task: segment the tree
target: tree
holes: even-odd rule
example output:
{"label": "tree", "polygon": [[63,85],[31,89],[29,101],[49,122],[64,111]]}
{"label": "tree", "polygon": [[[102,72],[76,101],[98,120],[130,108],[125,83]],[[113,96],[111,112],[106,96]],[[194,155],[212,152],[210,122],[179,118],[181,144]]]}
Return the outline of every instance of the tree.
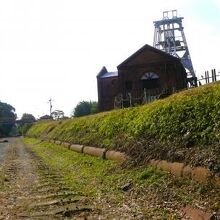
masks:
{"label": "tree", "polygon": [[90,102],[91,108],[91,114],[99,113],[98,112],[98,102],[92,101],[94,102]]}
{"label": "tree", "polygon": [[84,115],[94,114],[98,112],[97,107],[97,102],[92,101],[94,102],[89,101],[91,102],[86,101],[82,101],[80,102],[79,102],[73,111],[73,116],[75,117],[86,116]]}
{"label": "tree", "polygon": [[63,119],[64,117],[64,112],[61,110],[56,110],[52,112],[51,115],[55,121],[56,120]]}
{"label": "tree", "polygon": [[24,123],[34,123],[36,120],[34,116],[31,114],[25,113],[22,115],[21,122]]}
{"label": "tree", "polygon": [[8,136],[12,128],[15,124],[16,116],[15,112],[15,108],[11,106],[12,105],[6,103],[0,102],[0,136]]}
{"label": "tree", "polygon": [[32,114],[24,113],[22,116],[20,121],[19,122],[18,129],[18,133],[23,135],[23,133],[24,135],[27,131],[33,124],[36,120],[34,116]]}

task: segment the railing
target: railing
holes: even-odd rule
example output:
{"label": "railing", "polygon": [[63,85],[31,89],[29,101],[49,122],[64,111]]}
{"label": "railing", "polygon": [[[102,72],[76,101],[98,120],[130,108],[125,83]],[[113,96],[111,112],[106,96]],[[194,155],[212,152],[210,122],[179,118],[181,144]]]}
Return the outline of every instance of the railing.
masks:
{"label": "railing", "polygon": [[219,81],[220,73],[219,71],[217,75],[216,73],[216,69],[212,69],[210,73],[208,72],[210,71],[205,71],[205,74],[200,76],[202,77],[199,79],[198,80],[198,85],[200,86],[206,84],[212,83],[218,81]]}
{"label": "railing", "polygon": [[143,104],[149,103],[157,99],[166,97],[174,92],[174,90],[172,91],[169,89],[164,89],[162,90],[158,89],[154,89],[148,90],[144,89],[143,92],[143,93],[140,97],[132,96],[132,94],[131,93],[127,93],[126,97],[124,99],[122,94],[117,95],[114,100],[114,107],[115,109],[127,107],[130,107]]}

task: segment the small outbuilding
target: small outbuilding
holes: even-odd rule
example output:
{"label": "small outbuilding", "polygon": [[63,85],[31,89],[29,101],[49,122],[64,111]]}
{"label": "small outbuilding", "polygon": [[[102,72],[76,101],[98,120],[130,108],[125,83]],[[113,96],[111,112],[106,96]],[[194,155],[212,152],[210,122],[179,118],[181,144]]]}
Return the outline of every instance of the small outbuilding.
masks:
{"label": "small outbuilding", "polygon": [[104,66],[97,76],[99,111],[106,111],[116,108],[127,107],[152,101],[156,99],[170,94],[177,91],[187,88],[187,74],[182,64],[180,59],[148,45],[145,45],[119,65],[116,72],[108,72]]}

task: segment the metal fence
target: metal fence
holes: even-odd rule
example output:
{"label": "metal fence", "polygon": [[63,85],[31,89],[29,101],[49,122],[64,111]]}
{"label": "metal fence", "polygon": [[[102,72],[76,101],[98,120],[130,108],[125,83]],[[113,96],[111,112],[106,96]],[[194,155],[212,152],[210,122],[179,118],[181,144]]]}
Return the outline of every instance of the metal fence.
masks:
{"label": "metal fence", "polygon": [[216,69],[211,69],[211,71],[205,71],[204,75],[201,75],[201,78],[198,79],[198,85],[200,86],[206,84],[212,83],[220,80],[220,72],[217,73]]}
{"label": "metal fence", "polygon": [[151,90],[144,89],[142,95],[139,97],[135,96],[128,92],[125,98],[123,98],[122,94],[120,94],[114,98],[114,108],[119,108],[130,107],[143,104],[149,103],[157,99],[166,97],[167,96],[168,96],[174,92],[176,92],[166,89],[161,90],[159,89],[149,89]]}

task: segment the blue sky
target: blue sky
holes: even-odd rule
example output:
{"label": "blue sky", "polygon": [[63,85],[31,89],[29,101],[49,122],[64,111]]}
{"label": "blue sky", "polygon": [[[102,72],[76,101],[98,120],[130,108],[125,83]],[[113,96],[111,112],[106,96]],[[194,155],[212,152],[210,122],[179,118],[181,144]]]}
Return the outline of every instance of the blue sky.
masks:
{"label": "blue sky", "polygon": [[0,2],[0,71],[1,75],[0,100],[9,103],[15,107],[19,116],[24,112],[33,113],[36,117],[49,113],[49,106],[47,102],[52,96],[54,109],[62,109],[68,116],[79,101],[86,100],[97,100],[96,75],[104,64],[110,71],[116,70],[116,66],[145,44],[153,45],[153,34],[154,30],[153,21],[161,19],[163,11],[177,9],[179,14],[184,17],[183,24],[194,67],[199,77],[204,71],[214,67],[220,70],[219,58],[220,44],[220,32],[219,28],[220,18],[220,0],[184,0],[156,0],[152,1],[140,0],[113,0],[109,1],[97,0],[83,0],[79,1],[73,0],[8,0]]}
{"label": "blue sky", "polygon": [[192,6],[189,11],[191,16],[195,16],[196,19],[198,19],[203,22],[214,26],[220,25],[220,14],[219,16],[220,11],[220,7],[218,1],[212,0],[203,0],[201,1],[192,1]]}

